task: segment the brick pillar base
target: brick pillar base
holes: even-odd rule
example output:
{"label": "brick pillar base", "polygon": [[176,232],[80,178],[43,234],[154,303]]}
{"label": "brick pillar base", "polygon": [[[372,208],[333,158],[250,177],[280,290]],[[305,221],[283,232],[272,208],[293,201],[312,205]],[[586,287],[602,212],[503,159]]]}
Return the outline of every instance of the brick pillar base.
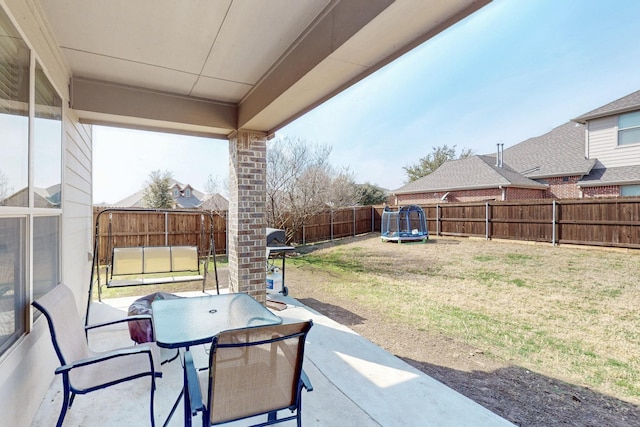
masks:
{"label": "brick pillar base", "polygon": [[260,302],[266,303],[266,213],[265,209],[266,199],[266,135],[244,131],[238,131],[229,138],[230,165],[228,233],[229,247],[228,253],[229,261],[229,275],[230,291],[247,293]]}

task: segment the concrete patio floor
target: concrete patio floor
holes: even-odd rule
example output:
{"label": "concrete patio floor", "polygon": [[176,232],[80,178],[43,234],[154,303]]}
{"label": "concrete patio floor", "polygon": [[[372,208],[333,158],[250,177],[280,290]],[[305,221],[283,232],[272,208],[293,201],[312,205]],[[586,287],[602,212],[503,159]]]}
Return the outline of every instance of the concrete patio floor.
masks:
{"label": "concrete patio floor", "polygon": [[[303,426],[365,427],[370,426],[471,426],[513,426],[509,422],[416,369],[347,328],[290,298],[279,295],[272,298],[287,303],[287,309],[274,312],[286,321],[313,319],[314,325],[309,334],[305,351],[304,368],[315,389],[311,392],[303,392],[302,402]],[[143,378],[85,395],[77,396],[65,419],[64,426],[149,426],[149,378]],[[182,386],[182,368],[178,359],[162,367],[163,377],[157,380],[155,399],[155,413],[156,425],[163,424]],[[61,407],[61,378],[56,375],[32,423],[32,427],[54,426]],[[136,297],[106,300],[92,305],[91,324],[106,319],[126,316],[127,308]],[[125,324],[89,336],[91,347],[98,350],[116,345],[131,345]],[[208,360],[205,347],[192,348],[197,366],[207,366]],[[181,402],[168,426],[179,426],[183,424]],[[227,425],[240,426],[264,420],[252,419]],[[200,416],[193,418],[194,425],[202,425]],[[295,426],[294,421],[278,425]],[[202,293],[187,293],[186,297]]]}

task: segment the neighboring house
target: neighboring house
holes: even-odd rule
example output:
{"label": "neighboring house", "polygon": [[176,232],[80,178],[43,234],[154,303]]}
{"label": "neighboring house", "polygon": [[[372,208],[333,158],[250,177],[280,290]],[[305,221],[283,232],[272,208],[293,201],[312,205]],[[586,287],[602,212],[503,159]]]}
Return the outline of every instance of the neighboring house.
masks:
{"label": "neighboring house", "polygon": [[215,212],[222,214],[228,212],[229,208],[229,203],[227,199],[218,193],[211,195],[205,195],[205,198],[201,204],[200,209]]}
{"label": "neighboring house", "polygon": [[[219,194],[207,195],[197,190],[188,184],[186,185],[172,179],[170,181],[170,188],[171,194],[174,200],[174,207],[178,209],[200,209],[216,211],[228,211],[228,200]],[[134,207],[145,208],[144,196],[146,188],[139,191],[109,206],[114,207]]]}
{"label": "neighboring house", "polygon": [[[450,202],[552,198],[560,199],[569,198],[610,197],[640,195],[640,90],[558,126],[544,135],[531,138],[495,154],[483,156],[471,156],[467,159],[447,161],[430,175],[409,183],[393,192],[396,204]],[[531,182],[543,187],[534,187]],[[502,168],[491,165],[502,164]]]}
{"label": "neighboring house", "polygon": [[504,150],[504,162],[524,176],[540,183],[548,185],[544,198],[577,198],[581,197],[580,189],[576,185],[584,176],[588,175],[597,161],[585,157],[585,126],[574,122],[568,122],[539,137],[531,138]]}
{"label": "neighboring house", "polygon": [[587,157],[596,160],[596,164],[590,174],[576,184],[581,188],[584,197],[639,196],[640,192],[640,90],[603,106],[573,120],[586,126],[585,151]]}
{"label": "neighboring house", "polygon": [[503,163],[497,162],[495,157],[474,155],[458,160],[447,161],[431,174],[409,183],[394,192],[396,204],[422,204],[437,203],[445,201],[452,202],[466,202],[496,200],[507,200],[543,198],[548,186],[527,178]]}

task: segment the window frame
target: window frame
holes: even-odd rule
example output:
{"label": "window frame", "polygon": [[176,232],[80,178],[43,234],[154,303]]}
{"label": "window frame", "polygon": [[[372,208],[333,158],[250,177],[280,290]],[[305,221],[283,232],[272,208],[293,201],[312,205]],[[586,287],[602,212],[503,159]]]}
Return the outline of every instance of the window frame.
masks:
{"label": "window frame", "polygon": [[[61,92],[34,50],[21,35],[20,40],[27,50],[29,63],[28,82],[28,133],[25,138],[28,149],[27,171],[27,185],[28,203],[24,206],[0,206],[0,220],[22,219],[23,229],[20,233],[19,249],[21,253],[19,283],[13,278],[15,286],[19,286],[22,299],[15,302],[14,317],[22,319],[22,324],[11,335],[0,351],[0,361],[7,357],[32,329],[34,320],[40,317],[31,306],[34,296],[34,270],[37,260],[34,256],[35,222],[39,218],[56,218],[57,228],[53,241],[57,251],[50,259],[52,275],[51,286],[55,286],[64,280],[63,263],[63,230],[65,150],[65,124],[66,106]],[[59,191],[54,198],[46,197],[50,200],[58,200],[50,206],[40,207],[35,203],[36,193],[34,178],[37,172],[34,159],[35,155],[36,138],[44,135],[47,143],[59,144],[59,156],[55,160],[55,169],[59,168]],[[59,126],[55,125],[54,133],[41,133],[36,136],[36,68],[42,82],[47,84],[46,89],[54,102],[51,106],[43,103],[45,110],[50,109],[54,121],[59,121]],[[0,6],[0,11],[6,24],[12,27],[6,29],[16,31],[17,26]],[[58,182],[53,182],[51,187],[58,184]],[[10,62],[12,56],[6,56]],[[58,171],[53,171],[57,175]]]}
{"label": "window frame", "polygon": [[[621,114],[618,115],[617,120],[618,129],[617,132],[617,145],[622,147],[627,146],[633,145],[640,144],[640,114],[640,110],[636,111],[633,111]],[[621,127],[620,120],[633,115],[638,118],[637,124],[622,126]],[[622,142],[622,136],[626,133],[630,133],[631,130],[635,133],[639,133],[639,135],[637,139],[631,142]]]}

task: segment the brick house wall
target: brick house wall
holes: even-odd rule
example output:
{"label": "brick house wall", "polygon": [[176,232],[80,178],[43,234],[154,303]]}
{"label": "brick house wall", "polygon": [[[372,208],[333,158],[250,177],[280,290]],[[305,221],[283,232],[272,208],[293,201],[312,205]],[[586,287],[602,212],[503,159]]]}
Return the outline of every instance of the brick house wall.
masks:
{"label": "brick house wall", "polygon": [[585,187],[582,189],[583,197],[586,198],[616,197],[620,196],[620,186],[616,185],[606,186]]}
{"label": "brick house wall", "polygon": [[518,200],[541,199],[546,198],[546,190],[542,189],[529,189],[523,188],[507,187],[505,200],[508,201]]}
{"label": "brick house wall", "polygon": [[558,177],[535,180],[538,182],[549,185],[545,197],[548,198],[564,199],[573,198],[581,198],[581,193],[580,189],[576,184],[582,178],[579,176],[570,176],[568,177]]}

